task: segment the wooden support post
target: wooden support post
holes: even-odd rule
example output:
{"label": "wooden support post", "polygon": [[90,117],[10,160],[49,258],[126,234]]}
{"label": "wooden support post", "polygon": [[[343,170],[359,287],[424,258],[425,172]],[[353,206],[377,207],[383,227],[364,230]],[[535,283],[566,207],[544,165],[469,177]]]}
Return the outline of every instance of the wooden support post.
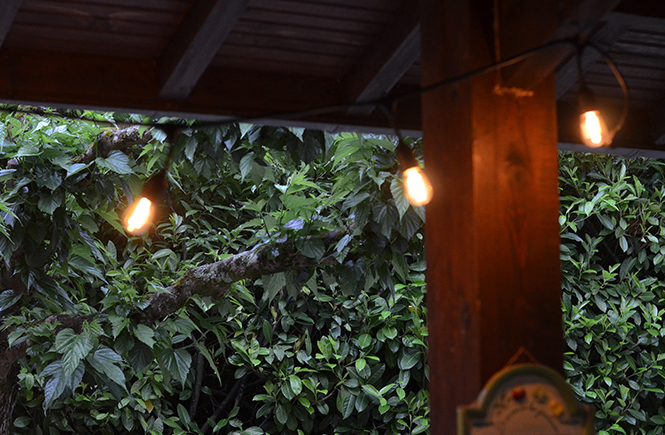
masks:
{"label": "wooden support post", "polygon": [[[562,372],[562,341],[559,256],[557,131],[554,80],[551,75],[538,85],[531,97],[498,96],[493,93],[496,76],[491,73],[462,83],[422,95],[422,110],[425,165],[435,190],[434,200],[427,206],[426,242],[428,295],[431,434],[455,434],[457,406],[472,403],[489,377],[502,368],[522,346],[542,363]],[[422,0],[422,84],[426,86],[490,63],[492,50],[486,36],[492,30],[482,27],[492,21],[475,14],[491,14],[491,9],[479,10],[487,2],[472,0]]]}

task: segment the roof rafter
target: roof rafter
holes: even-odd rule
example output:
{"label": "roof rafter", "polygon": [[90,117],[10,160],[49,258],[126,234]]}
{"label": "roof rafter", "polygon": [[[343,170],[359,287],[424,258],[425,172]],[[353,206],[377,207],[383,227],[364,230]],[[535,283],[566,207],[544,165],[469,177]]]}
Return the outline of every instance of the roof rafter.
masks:
{"label": "roof rafter", "polygon": [[160,97],[171,99],[186,99],[217,53],[242,13],[247,8],[248,0],[205,0],[194,2],[191,10],[178,30],[158,62],[161,79]]}
{"label": "roof rafter", "polygon": [[[631,26],[629,20],[622,14],[610,13],[606,19],[602,28],[595,34],[591,37],[591,41],[600,48],[608,51]],[[556,99],[561,98],[579,79],[578,69],[577,64],[578,60],[576,56],[573,56],[556,72]],[[581,61],[581,66],[582,72],[586,72],[593,64],[602,58],[602,54],[597,50],[591,48],[583,50]]]}
{"label": "roof rafter", "polygon": [[[343,83],[344,101],[360,102],[375,100],[388,94],[407,71],[420,56],[420,34],[419,11],[410,1],[404,1],[401,6],[393,21],[376,37],[368,49],[345,78]],[[374,110],[374,106],[357,106],[347,112],[351,115],[358,116],[366,116]]]}
{"label": "roof rafter", "polygon": [[4,41],[24,0],[3,0],[0,4],[0,47],[4,42]]}
{"label": "roof rafter", "polygon": [[[572,0],[565,3],[563,10],[559,10],[559,3],[551,2],[552,10],[546,11],[541,2],[522,1],[512,2],[508,8],[502,9],[499,13],[499,44],[501,51],[501,58],[505,59],[547,43],[566,39],[575,40],[587,37],[596,27],[605,14],[613,9],[622,0]],[[555,70],[557,66],[576,51],[574,44],[562,44],[528,58],[513,67],[503,71],[502,85],[508,88],[532,89]],[[557,28],[544,29],[537,24],[543,13],[555,13],[564,17]],[[532,22],[533,24],[525,27],[524,22]],[[516,21],[516,17],[520,17],[521,21]],[[517,9],[521,13],[514,13]]]}
{"label": "roof rafter", "polygon": [[[0,58],[7,59],[12,68],[0,68],[0,102],[28,104],[53,107],[74,107],[137,113],[143,113],[155,118],[166,116],[193,118],[210,121],[241,117],[251,118],[254,123],[288,125],[331,130],[377,132],[390,132],[390,125],[383,114],[376,113],[364,118],[350,116],[342,111],[323,113],[304,113],[300,116],[282,116],[286,113],[302,112],[307,109],[341,105],[341,84],[335,79],[272,72],[268,73],[245,70],[232,70],[211,66],[201,77],[198,85],[186,100],[176,101],[160,98],[156,79],[159,69],[150,59],[130,59],[134,67],[126,68],[128,59],[96,55],[79,55],[41,50],[28,50],[5,47],[0,50]],[[418,98],[404,103],[404,115],[400,121],[404,134],[418,134],[420,127],[420,106]],[[405,92],[413,92],[413,88],[399,88]],[[45,69],[54,74],[42,74]]]}

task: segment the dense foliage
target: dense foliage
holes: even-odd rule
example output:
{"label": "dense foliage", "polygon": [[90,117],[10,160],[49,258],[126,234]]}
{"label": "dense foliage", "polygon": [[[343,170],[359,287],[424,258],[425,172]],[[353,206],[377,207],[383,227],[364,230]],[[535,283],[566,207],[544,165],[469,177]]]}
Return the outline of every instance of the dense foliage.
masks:
{"label": "dense foliage", "polygon": [[570,383],[581,400],[594,404],[597,410],[599,434],[662,434],[665,427],[665,370],[665,326],[663,318],[665,311],[665,163],[657,160],[624,160],[618,157],[564,153],[560,160],[561,217],[564,329],[567,348],[565,371]]}
{"label": "dense foliage", "polygon": [[[20,390],[11,432],[28,434],[207,433],[422,433],[428,430],[424,265],[422,239],[422,211],[408,206],[395,173],[394,144],[385,138],[346,134],[335,136],[307,130],[233,125],[203,130],[184,127],[179,137],[169,175],[169,193],[154,228],[141,238],[126,235],[118,218],[147,178],[161,169],[169,149],[167,135],[157,129],[140,128],[141,141],[89,159],[81,158],[118,129],[81,120],[41,117],[19,112],[0,116],[1,197],[0,253],[4,261],[0,281],[0,311],[5,341],[26,353],[20,361]],[[665,324],[664,162],[643,160],[627,161],[616,157],[562,153],[560,169],[563,300],[567,378],[580,399],[595,405],[600,434],[661,434],[665,425]],[[281,247],[289,246],[320,265],[238,281],[221,299],[193,296],[188,304],[154,323],[141,318],[153,295],[163,292],[189,269],[272,245],[276,263],[285,254]],[[103,121],[137,123],[144,117],[86,113]],[[323,240],[335,232],[337,238],[329,250]]]}
{"label": "dense foliage", "polygon": [[[422,433],[428,429],[424,265],[421,230],[424,216],[407,204],[397,177],[393,142],[383,137],[334,136],[309,130],[231,125],[206,129],[184,128],[179,136],[169,174],[169,193],[153,230],[139,238],[126,235],[118,218],[147,178],[161,169],[168,151],[167,135],[158,129],[139,129],[147,143],[114,150],[87,163],[79,157],[115,129],[80,120],[43,117],[19,112],[0,116],[2,180],[0,253],[5,263],[0,300],[0,313],[10,346],[28,348],[20,363],[20,391],[11,432],[28,434],[205,433],[368,433]],[[189,304],[157,322],[142,322],[141,313],[153,294],[162,292],[188,269],[270,244],[280,248],[291,244],[303,255],[323,264],[236,282],[221,300],[194,296]],[[144,117],[85,113],[106,121],[141,122]],[[327,252],[322,238],[333,230],[343,235]],[[275,247],[275,263],[284,254]]]}

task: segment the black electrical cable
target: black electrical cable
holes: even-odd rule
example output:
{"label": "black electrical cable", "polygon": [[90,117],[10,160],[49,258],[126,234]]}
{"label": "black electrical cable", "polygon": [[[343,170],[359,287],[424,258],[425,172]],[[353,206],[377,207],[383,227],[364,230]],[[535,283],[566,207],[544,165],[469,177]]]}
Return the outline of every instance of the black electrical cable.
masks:
{"label": "black electrical cable", "polygon": [[[550,42],[507,59],[418,89],[414,91],[391,97],[386,97],[349,103],[344,103],[291,112],[278,112],[259,116],[230,118],[221,121],[199,122],[186,127],[172,122],[152,122],[126,123],[132,125],[159,128],[174,128],[180,131],[184,129],[199,130],[224,126],[239,123],[256,123],[266,119],[279,120],[296,120],[304,118],[344,111],[354,108],[373,106],[386,108],[399,102],[436,90],[459,83],[472,78],[513,65],[536,54],[564,45],[573,45],[577,47],[580,43],[573,39],[564,39]],[[84,117],[78,117],[57,112],[48,115],[59,118],[84,121],[115,126],[126,122],[115,122]],[[622,87],[624,94],[628,95],[627,88],[623,79],[616,66],[609,56],[597,46],[587,42],[587,45],[601,52]],[[22,106],[14,108],[0,108],[0,112],[10,113],[18,112],[44,116],[43,110],[34,110]],[[625,112],[621,120],[620,126],[625,118]]]}
{"label": "black electrical cable", "polygon": [[621,129],[627,118],[630,101],[630,93],[625,81],[616,64],[610,56],[603,49],[592,42],[588,42],[587,45],[598,52],[603,58],[610,69],[621,88],[624,96],[624,103],[622,111],[616,125],[612,130],[612,137]]}

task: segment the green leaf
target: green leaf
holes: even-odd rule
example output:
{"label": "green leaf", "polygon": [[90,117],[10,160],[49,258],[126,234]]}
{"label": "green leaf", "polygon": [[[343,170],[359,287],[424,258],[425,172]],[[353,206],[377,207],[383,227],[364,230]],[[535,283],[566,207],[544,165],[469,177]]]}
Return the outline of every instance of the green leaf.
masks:
{"label": "green leaf", "polygon": [[125,384],[126,380],[123,372],[118,365],[122,362],[122,358],[115,352],[109,348],[102,345],[100,345],[96,351],[87,357],[87,361],[91,364],[94,369],[105,375],[114,382],[126,390]]}
{"label": "green leaf", "polygon": [[19,428],[23,428],[28,426],[32,420],[32,418],[28,416],[23,416],[16,418],[13,423],[14,427]]}
{"label": "green leaf", "polygon": [[19,158],[20,157],[25,157],[36,156],[40,154],[41,150],[37,144],[27,142],[22,144],[17,153],[15,157]]}
{"label": "green leaf", "polygon": [[291,388],[295,395],[299,395],[302,391],[302,382],[298,376],[294,375],[290,375],[289,377],[289,381]]}
{"label": "green leaf", "polygon": [[391,193],[396,205],[399,214],[400,220],[405,214],[409,208],[410,204],[405,194],[404,195],[403,182],[396,177],[392,179],[390,187]]}
{"label": "green leaf", "polygon": [[619,244],[623,252],[626,252],[628,249],[628,245],[627,240],[624,235],[619,238]]}
{"label": "green leaf", "polygon": [[367,385],[367,384],[362,386],[363,391],[370,396],[375,398],[375,399],[380,401],[381,398],[382,400],[382,396],[376,388],[372,385]]}
{"label": "green leaf", "polygon": [[47,194],[42,196],[39,200],[37,205],[40,210],[47,214],[52,215],[55,210],[62,205],[62,201],[63,199],[62,195],[58,194],[54,194],[50,195]]}
{"label": "green leaf", "polygon": [[371,345],[372,341],[372,337],[368,334],[362,334],[358,337],[358,342],[359,346],[363,349],[366,348]]}
{"label": "green leaf", "polygon": [[321,152],[325,139],[322,131],[312,130],[307,129],[303,133],[302,138],[302,142],[299,142],[298,153],[301,160],[306,163],[311,163]]}
{"label": "green leaf", "polygon": [[286,277],[283,272],[279,272],[274,274],[262,276],[262,280],[265,292],[266,292],[263,298],[268,305],[275,297],[280,290],[286,286]]}
{"label": "green leaf", "polygon": [[134,336],[142,342],[151,348],[154,346],[154,330],[146,325],[142,324],[137,324],[134,330]]}
{"label": "green leaf", "polygon": [[120,222],[120,218],[115,210],[109,207],[103,207],[99,208],[95,208],[95,212],[100,216],[107,222],[112,225],[115,230],[121,233],[124,233],[124,228]]}
{"label": "green leaf", "polygon": [[615,227],[615,226],[610,216],[604,215],[599,213],[597,216],[601,223],[604,227],[611,231],[614,231]]}
{"label": "green leaf", "polygon": [[66,328],[59,332],[56,337],[55,344],[55,351],[62,354],[62,369],[65,377],[71,376],[74,372],[83,358],[89,354],[93,347],[93,343],[92,339],[87,331],[77,334],[70,328]]}
{"label": "green leaf", "polygon": [[186,426],[188,426],[191,421],[191,419],[188,412],[184,406],[180,403],[179,403],[177,407],[177,409],[178,415],[182,423]]}
{"label": "green leaf", "polygon": [[39,186],[43,186],[47,188],[52,191],[58,188],[62,183],[62,177],[60,173],[52,170],[36,168],[35,171],[38,178],[37,182]]}
{"label": "green leaf", "polygon": [[159,250],[152,255],[152,260],[154,261],[174,254],[174,253],[171,249],[167,248],[164,248]]}
{"label": "green leaf", "polygon": [[358,412],[363,412],[367,407],[370,403],[370,400],[368,395],[361,392],[357,397],[356,395],[355,403],[355,407]]}
{"label": "green leaf", "polygon": [[325,253],[325,246],[324,241],[319,238],[313,237],[312,238],[300,239],[297,241],[296,245],[301,254],[306,257],[315,259],[319,262]]}
{"label": "green leaf", "polygon": [[284,195],[280,195],[280,199],[284,205],[284,207],[288,210],[302,211],[302,209],[310,209],[317,204],[317,200],[313,198],[309,197],[302,196],[301,194],[286,194]]}
{"label": "green leaf", "polygon": [[48,410],[58,398],[60,398],[67,388],[71,391],[75,390],[80,383],[85,372],[85,367],[83,363],[78,365],[71,375],[67,375],[63,369],[61,360],[52,363],[43,370],[41,374],[45,378],[50,377],[44,387],[44,398],[43,407],[44,411]]}
{"label": "green leaf", "polygon": [[22,295],[19,293],[18,295],[14,290],[11,289],[3,291],[0,295],[0,313],[4,312],[16,304],[20,300]]}
{"label": "green leaf", "polygon": [[130,324],[130,319],[125,317],[121,317],[113,314],[109,314],[109,322],[111,323],[112,329],[113,338],[116,339],[121,332]]}
{"label": "green leaf", "polygon": [[92,263],[77,255],[72,255],[68,260],[68,265],[73,268],[77,270],[96,277],[103,281],[106,281],[101,269],[97,267]]}
{"label": "green leaf", "polygon": [[288,414],[283,404],[282,403],[278,403],[276,407],[275,414],[275,416],[278,422],[282,424],[286,424],[288,420]]}
{"label": "green leaf", "polygon": [[355,396],[346,388],[342,387],[338,395],[337,402],[337,408],[342,414],[343,419],[350,417],[354,410],[355,406]]}
{"label": "green leaf", "polygon": [[222,380],[216,363],[212,355],[208,349],[201,343],[197,341],[196,344],[197,348],[201,354],[205,357],[216,376],[219,384],[222,384]]}
{"label": "green leaf", "polygon": [[398,365],[401,370],[408,370],[414,367],[422,358],[421,354],[414,352],[404,352],[398,360]]}
{"label": "green leaf", "polygon": [[4,182],[9,180],[13,178],[14,174],[16,171],[16,169],[3,169],[1,170],[0,171],[0,182]]}
{"label": "green leaf", "polygon": [[390,237],[392,229],[399,221],[399,214],[396,207],[392,203],[378,202],[372,205],[372,212],[375,222],[379,223],[381,227],[381,232],[385,237]]}
{"label": "green leaf", "polygon": [[176,379],[184,385],[189,372],[192,360],[191,355],[184,349],[163,349],[159,354],[158,360],[163,369],[167,371]]}
{"label": "green leaf", "polygon": [[96,158],[95,162],[98,166],[112,171],[119,174],[133,174],[134,172],[129,164],[129,158],[122,152],[118,150],[114,150],[105,158],[100,157]]}
{"label": "green leaf", "polygon": [[188,138],[185,148],[185,155],[187,159],[191,162],[194,162],[194,157],[197,149],[198,143],[196,136],[191,136],[193,137]]}
{"label": "green leaf", "polygon": [[241,175],[243,181],[250,173],[253,167],[255,155],[252,151],[244,156],[239,163],[239,167]]}
{"label": "green leaf", "polygon": [[423,224],[423,221],[416,211],[414,209],[410,209],[404,215],[401,219],[398,229],[399,233],[407,240],[411,240],[415,235],[421,228]]}
{"label": "green leaf", "polygon": [[[262,328],[263,334],[269,344],[272,340],[273,336],[273,328],[271,323],[266,319],[263,323]],[[1,299],[1,294],[0,297]]]}
{"label": "green leaf", "polygon": [[365,368],[366,364],[366,360],[362,358],[356,360],[355,365],[355,367],[358,372],[360,372]]}

